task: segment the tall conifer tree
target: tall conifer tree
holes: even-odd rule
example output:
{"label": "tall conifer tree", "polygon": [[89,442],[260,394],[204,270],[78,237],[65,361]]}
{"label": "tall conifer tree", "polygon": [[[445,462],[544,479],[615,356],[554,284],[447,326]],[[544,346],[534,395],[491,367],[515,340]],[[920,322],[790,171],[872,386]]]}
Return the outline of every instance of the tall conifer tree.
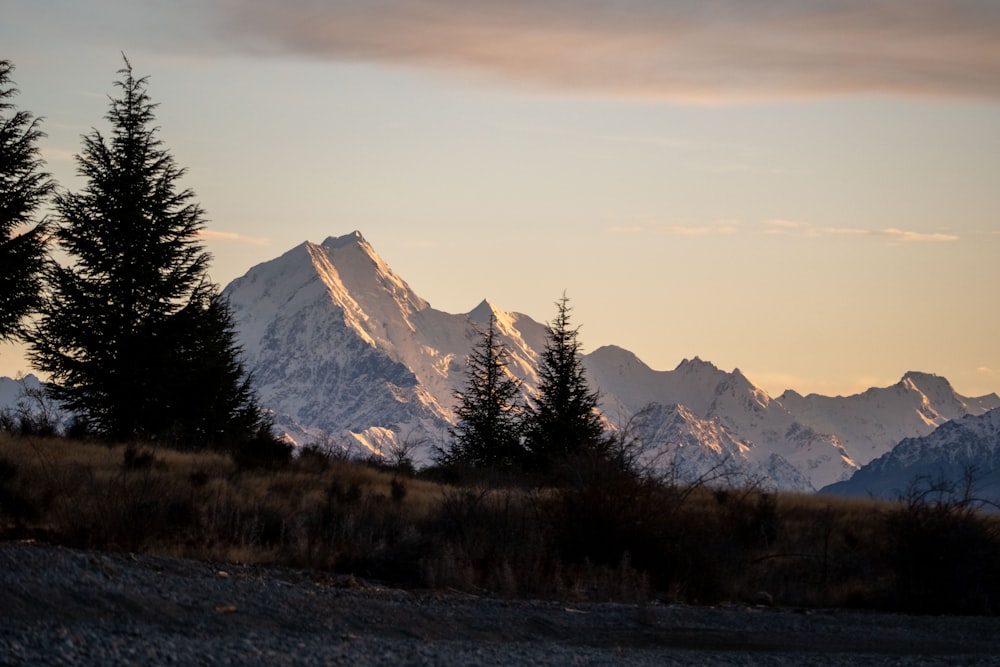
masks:
{"label": "tall conifer tree", "polygon": [[192,444],[243,435],[226,431],[245,431],[248,415],[260,415],[239,361],[228,309],[219,299],[217,287],[207,282],[206,272],[210,257],[199,242],[198,233],[204,226],[204,215],[189,189],[178,190],[177,183],[184,173],[160,142],[145,78],[135,78],[127,58],[106,118],[113,127],[109,139],[96,130],[85,136],[77,170],[87,181],[81,193],[60,193],[56,198],[58,221],[55,237],[60,248],[75,261],[71,266],[53,265],[48,276],[50,292],[31,336],[31,358],[37,368],[51,375],[53,395],[97,433],[115,440],[168,437]]}
{"label": "tall conifer tree", "polygon": [[39,126],[39,121],[26,111],[16,109],[8,100],[18,94],[11,81],[13,63],[0,59],[0,340],[13,340],[21,334],[24,317],[39,305],[41,275],[45,260],[47,224],[34,221],[35,212],[54,189],[54,183],[43,170],[38,142],[44,135]]}
{"label": "tall conifer tree", "polygon": [[508,351],[498,334],[495,314],[491,312],[487,326],[467,360],[466,383],[464,390],[455,393],[459,401],[456,411],[458,422],[452,430],[453,443],[442,459],[446,462],[463,463],[474,467],[509,470],[523,464],[524,450],[520,440],[520,424],[523,408],[520,402],[520,382],[507,371]]}
{"label": "tall conifer tree", "polygon": [[556,304],[558,309],[556,318],[547,328],[547,340],[540,364],[538,392],[527,418],[527,442],[534,467],[545,469],[560,461],[592,453],[601,453],[607,443],[598,406],[598,393],[589,388],[579,354],[581,347],[578,337],[578,328],[571,327],[568,297],[564,294]]}

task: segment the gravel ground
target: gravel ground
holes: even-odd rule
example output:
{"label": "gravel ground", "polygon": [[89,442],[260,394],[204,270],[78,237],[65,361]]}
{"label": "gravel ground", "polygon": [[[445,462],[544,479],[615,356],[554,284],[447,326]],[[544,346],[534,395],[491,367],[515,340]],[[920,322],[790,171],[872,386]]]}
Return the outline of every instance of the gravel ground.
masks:
{"label": "gravel ground", "polygon": [[660,605],[578,604],[481,598],[466,595],[394,590],[339,577],[279,568],[246,568],[156,557],[82,551],[25,543],[0,543],[0,664],[9,665],[409,665],[1000,665],[1000,618],[922,617],[837,611],[801,611],[739,606],[715,607]]}

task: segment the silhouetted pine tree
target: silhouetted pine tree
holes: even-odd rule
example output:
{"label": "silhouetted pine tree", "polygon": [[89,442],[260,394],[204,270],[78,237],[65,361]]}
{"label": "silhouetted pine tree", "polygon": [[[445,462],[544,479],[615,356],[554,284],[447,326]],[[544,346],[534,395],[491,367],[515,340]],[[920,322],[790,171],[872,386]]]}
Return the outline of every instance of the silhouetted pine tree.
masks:
{"label": "silhouetted pine tree", "polygon": [[151,388],[160,409],[151,411],[149,429],[179,446],[194,447],[236,445],[254,436],[267,419],[256,402],[249,375],[241,362],[241,350],[235,343],[235,331],[229,306],[214,285],[206,283],[197,288],[185,306],[165,320],[158,328],[163,354],[159,359],[161,366],[153,371],[161,380],[161,385]]}
{"label": "silhouetted pine tree", "polygon": [[556,320],[547,327],[547,340],[539,370],[539,382],[537,394],[527,414],[527,443],[533,467],[545,471],[557,462],[589,454],[602,454],[607,443],[598,406],[598,393],[589,389],[579,354],[578,328],[571,328],[568,299],[565,294],[556,304],[558,309]]}
{"label": "silhouetted pine tree", "polygon": [[8,60],[0,60],[0,340],[11,340],[21,335],[24,316],[39,306],[41,299],[41,275],[45,260],[47,224],[43,220],[28,229],[38,208],[54,189],[54,183],[42,169],[42,161],[37,143],[44,134],[39,128],[39,121],[26,111],[18,110],[7,100],[17,94],[10,77],[14,67]]}
{"label": "silhouetted pine tree", "polygon": [[260,414],[240,363],[228,308],[219,298],[217,287],[205,281],[210,257],[197,240],[204,225],[204,216],[191,191],[176,189],[183,172],[159,141],[145,78],[135,79],[127,59],[117,85],[122,96],[112,99],[107,117],[113,130],[108,140],[96,130],[83,138],[83,152],[78,158],[78,171],[88,182],[80,193],[61,193],[56,197],[58,246],[76,262],[69,266],[53,264],[47,276],[50,292],[31,336],[31,358],[37,368],[51,375],[53,397],[82,417],[92,431],[115,440],[146,437],[198,444],[228,440],[253,433]]}
{"label": "silhouetted pine tree", "polygon": [[487,327],[467,359],[466,383],[464,390],[456,392],[459,403],[455,411],[459,421],[451,431],[453,442],[441,458],[443,463],[460,463],[479,468],[510,470],[520,466],[524,459],[524,449],[520,441],[521,431],[520,425],[523,409],[520,400],[520,382],[507,372],[508,352],[497,332],[495,316],[491,311]]}

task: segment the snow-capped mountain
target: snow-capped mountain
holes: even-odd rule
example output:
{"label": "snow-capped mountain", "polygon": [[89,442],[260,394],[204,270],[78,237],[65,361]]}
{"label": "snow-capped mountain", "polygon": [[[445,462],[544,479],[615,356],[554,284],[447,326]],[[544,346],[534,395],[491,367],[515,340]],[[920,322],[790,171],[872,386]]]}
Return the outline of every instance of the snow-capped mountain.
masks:
{"label": "snow-capped mountain", "polygon": [[33,396],[40,396],[42,385],[38,378],[32,373],[16,379],[5,377],[0,377],[0,409],[14,409],[20,404],[28,408],[27,404],[33,400]]}
{"label": "snow-capped mountain", "polygon": [[[304,243],[272,261],[257,266],[226,287],[249,368],[253,371],[262,402],[276,412],[277,424],[301,443],[326,439],[375,449],[400,440],[421,441],[430,447],[442,444],[453,419],[454,393],[465,384],[465,359],[478,339],[477,331],[493,313],[500,334],[511,353],[509,370],[522,379],[528,393],[536,384],[535,366],[545,344],[545,326],[523,314],[506,312],[485,300],[467,314],[448,314],[433,308],[392,271],[358,232],[319,243]],[[601,394],[603,412],[611,425],[621,427],[643,410],[643,434],[652,450],[671,450],[671,459],[695,472],[726,461],[782,487],[808,491],[849,477],[856,469],[903,438],[925,434],[954,413],[978,413],[1000,405],[997,395],[972,400],[957,395],[943,379],[916,373],[907,374],[899,385],[845,398],[803,397],[788,391],[775,400],[737,370],[728,373],[701,359],[685,360],[673,371],[654,371],[629,351],[609,345],[583,356],[588,377]]]}
{"label": "snow-capped mountain", "polygon": [[633,415],[631,427],[638,444],[637,463],[646,468],[651,468],[660,474],[680,480],[724,481],[736,484],[763,482],[769,486],[790,490],[808,490],[814,488],[807,476],[778,453],[767,454],[751,441],[743,439],[716,419],[701,419],[684,405],[651,403]]}
{"label": "snow-capped mountain", "polygon": [[[894,386],[870,389],[849,397],[803,396],[788,390],[776,399],[751,383],[737,368],[729,374],[698,358],[682,361],[674,371],[653,371],[629,351],[609,345],[585,356],[585,364],[592,380],[602,389],[605,414],[633,414],[647,404],[683,404],[698,418],[720,423],[750,448],[743,454],[747,460],[773,470],[781,470],[787,462],[808,479],[813,489],[846,479],[861,466],[890,450],[902,439],[927,435],[944,422],[967,414],[978,415],[1000,406],[1000,398],[995,394],[974,398],[960,396],[943,377],[910,371]],[[790,479],[778,481],[780,485],[796,489]]]}
{"label": "snow-capped mountain", "polygon": [[859,469],[850,479],[825,487],[821,492],[842,495],[869,497],[897,498],[906,495],[914,483],[920,490],[942,482],[955,485],[959,494],[964,493],[965,473],[972,472],[972,496],[1000,504],[1000,408],[978,415],[965,415],[945,423],[926,436],[904,439],[891,450]]}
{"label": "snow-capped mountain", "polygon": [[[261,402],[274,412],[276,425],[300,444],[314,443],[381,452],[400,443],[421,445],[414,453],[419,462],[429,462],[435,447],[444,445],[454,418],[455,392],[465,387],[466,359],[491,315],[510,354],[508,367],[530,395],[537,383],[536,366],[546,342],[546,326],[523,314],[501,310],[486,299],[465,315],[437,311],[397,276],[358,232],[316,243],[305,242],[274,259],[254,267],[225,288],[248,369],[252,371]],[[587,376],[600,394],[602,411],[611,428],[629,429],[642,440],[644,460],[693,478],[710,471],[734,471],[784,489],[811,491],[848,478],[861,466],[889,451],[899,440],[924,436],[946,421],[1000,407],[997,394],[972,399],[958,395],[943,377],[909,372],[895,385],[847,397],[803,396],[789,390],[774,399],[739,371],[726,372],[696,357],[682,362],[673,370],[657,372],[620,346],[604,346],[582,357]],[[0,409],[15,407],[22,385],[0,379]]]}
{"label": "snow-capped mountain", "polygon": [[[810,482],[809,490],[818,483],[846,478],[857,467],[844,450],[834,432],[820,433],[799,421],[761,388],[755,386],[737,369],[729,373],[697,358],[682,361],[673,371],[655,371],[642,362],[632,353],[614,346],[606,346],[585,357],[585,366],[591,379],[602,392],[604,414],[632,414],[648,405],[684,405],[693,417],[724,427],[737,436],[745,448],[739,455],[756,467],[798,470],[797,479],[807,478]],[[791,479],[776,480],[784,488],[801,488]]]}
{"label": "snow-capped mountain", "polygon": [[433,309],[383,262],[358,232],[343,237],[299,245],[278,258],[255,267],[224,289],[232,308],[240,342],[263,403],[275,412],[277,425],[302,443],[331,437],[341,444],[352,441],[371,449],[402,439],[439,444],[452,420],[455,391],[463,385],[465,358],[478,338],[475,326],[485,323],[493,311],[498,330],[511,352],[510,369],[533,384],[536,351],[544,345],[545,327],[520,314],[501,312],[485,301],[467,315],[454,315]]}
{"label": "snow-capped mountain", "polygon": [[833,398],[814,394],[804,397],[793,391],[786,391],[776,399],[801,421],[819,432],[836,433],[851,458],[862,465],[882,455],[903,439],[927,435],[946,422],[970,414],[977,415],[1000,405],[1000,399],[994,394],[976,398],[960,397],[945,378],[926,373],[907,372],[898,383],[886,388],[872,388],[854,396]]}
{"label": "snow-capped mountain", "polygon": [[70,425],[71,417],[59,404],[46,397],[44,384],[33,374],[28,374],[18,378],[0,377],[0,414],[18,424],[24,419],[37,425],[48,424],[57,428],[65,428]]}

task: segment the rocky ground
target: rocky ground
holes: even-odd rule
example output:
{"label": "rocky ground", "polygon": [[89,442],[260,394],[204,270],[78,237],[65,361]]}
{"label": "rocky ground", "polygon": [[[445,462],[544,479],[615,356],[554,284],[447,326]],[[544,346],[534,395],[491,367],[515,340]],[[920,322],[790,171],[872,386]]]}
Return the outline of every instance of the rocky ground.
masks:
{"label": "rocky ground", "polygon": [[827,665],[856,664],[885,665],[1000,665],[1000,618],[920,617],[839,611],[808,611],[739,606],[630,605],[500,600],[448,593],[392,590],[339,577],[285,569],[236,567],[156,557],[80,551],[34,544],[0,542],[0,665],[225,665],[607,665]]}

